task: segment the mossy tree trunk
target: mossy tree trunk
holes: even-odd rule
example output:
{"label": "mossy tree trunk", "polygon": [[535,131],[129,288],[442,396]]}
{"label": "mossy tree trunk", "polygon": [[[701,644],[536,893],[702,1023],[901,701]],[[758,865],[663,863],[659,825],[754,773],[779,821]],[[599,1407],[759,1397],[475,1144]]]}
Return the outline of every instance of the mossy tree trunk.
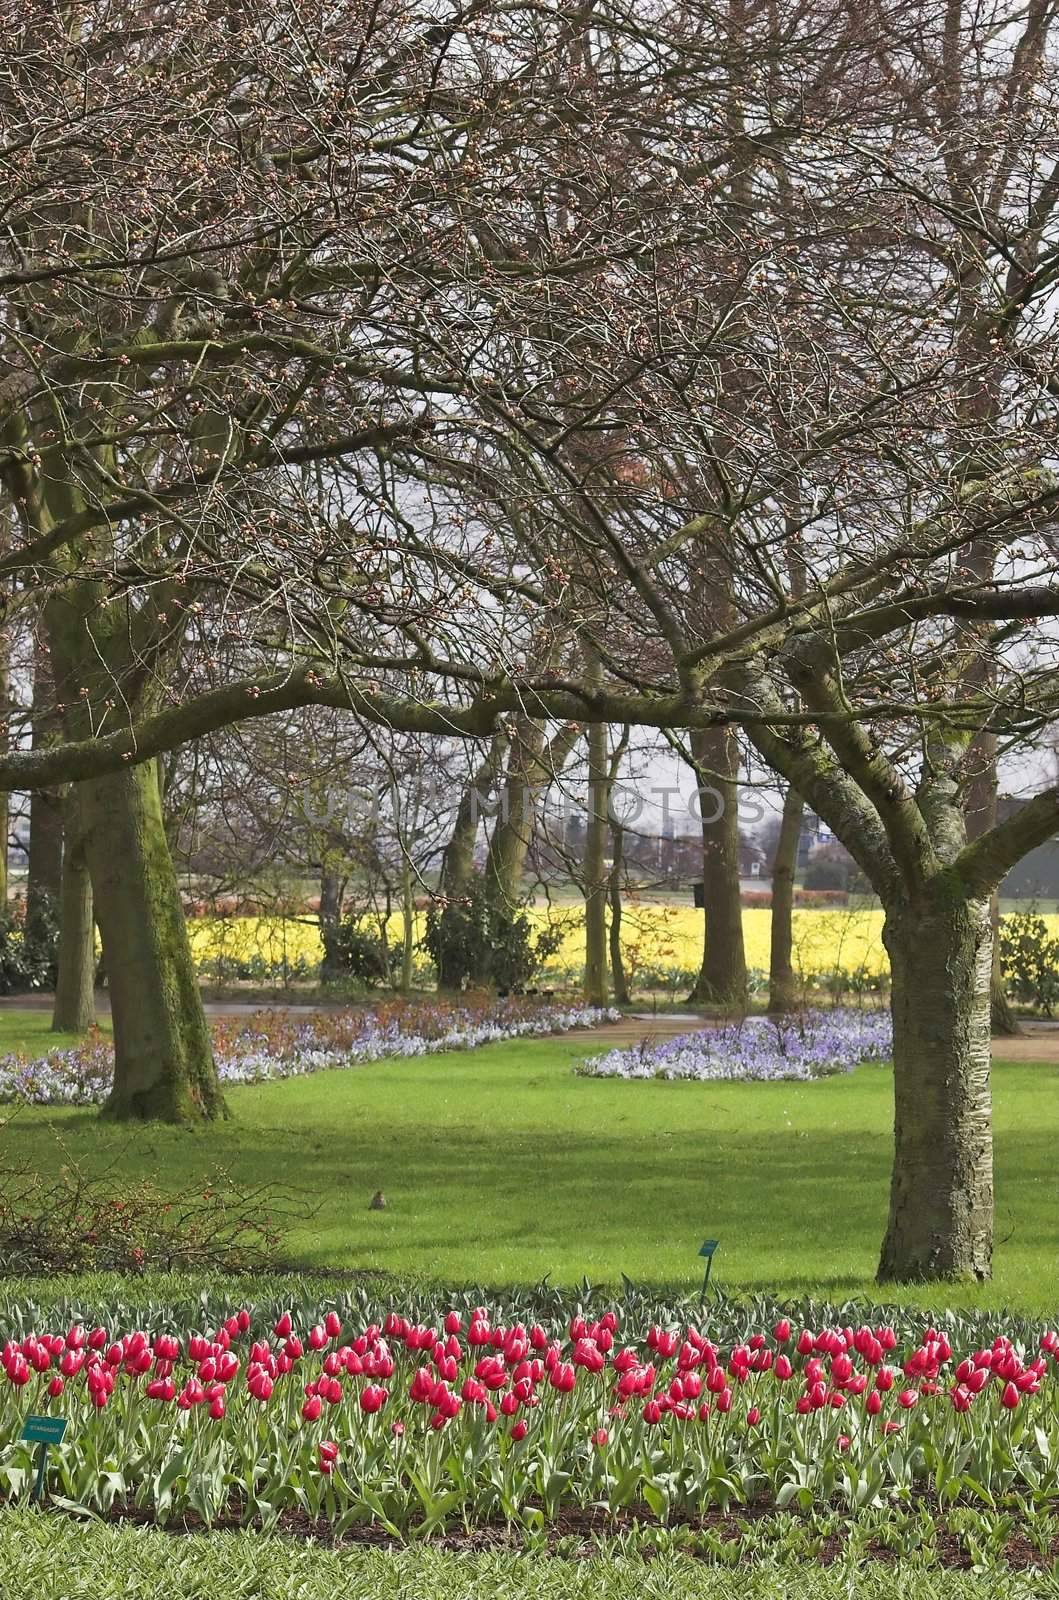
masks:
{"label": "mossy tree trunk", "polygon": [[993,1197],[990,1070],[990,990],[992,943],[989,901],[939,893],[886,909],[884,938],[891,965],[894,1038],[895,1154],[888,1224],[880,1256],[879,1279],[904,1282],[935,1279],[984,1280],[991,1276]]}
{"label": "mossy tree trunk", "polygon": [[785,1014],[797,1008],[799,993],[792,960],[793,940],[793,906],[796,869],[804,806],[801,796],[789,785],[785,794],[780,828],[771,873],[770,960],[768,1009],[771,1014]]}
{"label": "mossy tree trunk", "polygon": [[700,971],[688,1000],[718,1004],[742,1010],[747,1002],[747,980],[739,874],[738,784],[739,760],[738,740],[728,728],[701,730],[692,735],[691,748],[699,787],[703,852],[704,945]]}
{"label": "mossy tree trunk", "polygon": [[177,1123],[209,1120],[224,1114],[224,1105],[188,941],[175,870],[167,844],[154,761],[81,784],[80,806],[84,841],[107,968],[115,1041],[115,1079],[104,1113],[114,1119],[154,1119]]}
{"label": "mossy tree trunk", "polygon": [[78,785],[71,785],[67,792],[64,811],[65,850],[63,855],[58,972],[51,1030],[59,1032],[83,1033],[95,1023],[95,955],[93,894],[80,819],[80,798]]}

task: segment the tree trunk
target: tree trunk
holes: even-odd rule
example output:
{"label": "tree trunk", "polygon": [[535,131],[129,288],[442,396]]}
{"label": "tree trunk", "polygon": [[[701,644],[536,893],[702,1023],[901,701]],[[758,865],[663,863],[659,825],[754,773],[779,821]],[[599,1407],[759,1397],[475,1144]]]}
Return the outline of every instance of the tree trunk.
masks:
{"label": "tree trunk", "polygon": [[115,1119],[157,1119],[179,1124],[223,1116],[225,1109],[185,928],[177,880],[166,840],[154,761],[80,784],[81,820],[107,968],[115,1039],[115,1079],[104,1113]]}
{"label": "tree trunk", "polygon": [[922,906],[887,907],[884,936],[891,963],[894,1037],[895,1151],[889,1220],[878,1271],[880,1281],[913,1282],[938,1279],[985,1280],[991,1276],[993,1197],[990,1073],[990,988],[992,940],[988,900],[940,900]]}
{"label": "tree trunk", "polygon": [[84,1033],[95,1023],[95,958],[93,896],[79,814],[79,791],[77,785],[71,785],[67,793],[64,811],[65,848],[63,857],[58,972],[51,1030],[59,1032]]}
{"label": "tree trunk", "polygon": [[[491,803],[508,746],[507,734],[498,733],[493,736],[488,753],[462,792],[451,835],[444,851],[439,879],[439,894],[445,902],[457,901],[469,894],[474,878],[474,855],[481,816]],[[464,975],[464,964],[460,952],[444,941],[438,965],[438,986],[442,989],[459,991]]]}
{"label": "tree trunk", "polygon": [[342,880],[339,872],[326,864],[321,867],[318,921],[324,954],[320,971],[321,979],[325,981],[333,979],[339,975],[340,965],[337,959],[336,942],[342,899]]}
{"label": "tree trunk", "polygon": [[704,945],[701,969],[688,1000],[714,1003],[741,1009],[746,1006],[747,982],[739,877],[738,785],[739,754],[737,738],[727,729],[709,729],[692,733],[691,747],[698,775],[703,837],[703,890],[705,914]]}
{"label": "tree trunk", "polygon": [[780,831],[771,872],[770,963],[768,1011],[773,1014],[787,1013],[796,1009],[800,997],[792,962],[793,933],[792,926],[795,877],[804,806],[801,796],[791,785],[785,792]]}
{"label": "tree trunk", "polygon": [[623,864],[624,838],[624,827],[612,818],[611,823],[612,865],[609,877],[608,895],[610,908],[609,937],[610,966],[614,1000],[617,1005],[627,1005],[631,1002],[621,947],[622,901],[621,880]]}
{"label": "tree trunk", "polygon": [[607,949],[607,878],[605,862],[610,790],[607,756],[608,735],[606,723],[593,723],[588,730],[588,810],[584,866],[585,928],[585,955],[584,998],[589,1005],[602,1006],[607,1004],[608,972]]}
{"label": "tree trunk", "polygon": [[411,991],[413,981],[414,963],[414,921],[415,913],[412,870],[408,855],[404,852],[402,859],[401,893],[402,897],[402,939],[400,981],[400,991],[406,995]]}
{"label": "tree trunk", "polygon": [[[26,923],[28,929],[45,919],[45,907],[49,907],[53,916],[58,915],[62,886],[63,812],[62,789],[44,788],[31,792],[26,897]],[[55,691],[49,654],[42,641],[37,640],[34,651],[34,682],[32,717],[32,748],[39,749],[55,742],[61,735],[61,727],[54,707]]]}

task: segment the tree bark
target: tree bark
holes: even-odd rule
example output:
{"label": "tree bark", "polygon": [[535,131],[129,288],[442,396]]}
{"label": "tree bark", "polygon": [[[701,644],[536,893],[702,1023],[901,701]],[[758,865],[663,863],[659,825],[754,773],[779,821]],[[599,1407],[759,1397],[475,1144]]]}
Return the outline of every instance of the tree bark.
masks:
{"label": "tree bark", "polygon": [[938,1279],[986,1280],[991,1275],[993,1199],[990,1069],[990,990],[992,939],[988,899],[970,900],[939,895],[918,906],[887,907],[884,934],[891,965],[894,1038],[895,1156],[888,1224],[878,1270],[879,1281],[913,1282]]}
{"label": "tree bark", "polygon": [[768,1011],[773,1014],[784,1014],[796,1009],[800,997],[792,962],[794,885],[804,806],[801,796],[793,786],[788,786],[785,795],[780,829],[771,873],[770,962]]}
{"label": "tree bark", "polygon": [[607,876],[605,863],[610,789],[607,755],[607,724],[597,723],[590,725],[588,732],[588,812],[583,870],[585,908],[585,955],[584,998],[589,1005],[606,1006],[608,996],[607,923]]}
{"label": "tree bark", "polygon": [[63,854],[58,972],[51,1030],[59,1032],[84,1033],[95,1023],[95,956],[93,896],[81,824],[78,786],[71,785],[67,793],[64,810],[65,849]]}
{"label": "tree bark", "polygon": [[[62,890],[63,796],[61,787],[35,789],[31,794],[26,895],[26,927],[33,927],[42,917],[47,905],[57,917]],[[61,740],[61,725],[54,709],[55,691],[49,655],[43,643],[38,640],[34,650],[34,679],[32,720],[32,748],[36,751]]]}
{"label": "tree bark", "polygon": [[167,845],[154,761],[81,785],[80,803],[85,845],[108,972],[116,1055],[114,1085],[103,1114],[118,1120],[155,1119],[181,1124],[218,1118],[225,1109],[187,937],[176,875]]}
{"label": "tree bark", "polygon": [[614,1000],[617,1005],[629,1005],[630,995],[621,946],[621,932],[623,909],[621,881],[624,849],[624,827],[612,818],[611,822],[612,866],[609,876],[608,895],[610,909],[609,930],[608,934],[611,978]]}
{"label": "tree bark", "polygon": [[318,921],[324,954],[321,964],[321,977],[325,982],[339,975],[339,966],[336,959],[335,942],[340,916],[342,893],[342,881],[340,872],[325,863],[320,869],[320,888]]}
{"label": "tree bark", "polygon": [[739,877],[738,785],[739,757],[738,740],[729,729],[700,730],[692,734],[691,747],[699,782],[703,844],[703,888],[705,919],[703,956],[700,971],[688,1000],[744,1008],[748,994]]}
{"label": "tree bark", "polygon": [[510,912],[521,902],[523,871],[536,824],[540,797],[562,771],[573,747],[580,736],[580,728],[572,723],[565,725],[546,743],[543,725],[530,717],[518,717],[511,742],[506,779],[485,865],[485,877],[488,892],[499,906]]}

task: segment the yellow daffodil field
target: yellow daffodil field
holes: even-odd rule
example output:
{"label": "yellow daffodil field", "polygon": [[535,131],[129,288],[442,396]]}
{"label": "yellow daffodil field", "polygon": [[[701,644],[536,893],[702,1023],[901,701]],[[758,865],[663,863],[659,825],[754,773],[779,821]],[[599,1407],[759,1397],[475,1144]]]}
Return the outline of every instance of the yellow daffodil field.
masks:
{"label": "yellow daffodil field", "polygon": [[[266,916],[196,917],[189,920],[189,933],[197,962],[205,969],[219,963],[260,962],[271,969],[315,967],[323,954],[317,919],[309,913],[299,917]],[[796,968],[806,974],[847,973],[870,977],[886,971],[887,963],[882,943],[882,913],[877,909],[813,909],[794,912],[794,956]],[[624,910],[622,944],[630,981],[667,971],[691,971],[701,958],[704,929],[703,913],[691,907],[663,903],[631,902]],[[558,922],[565,930],[563,942],[546,967],[546,974],[556,979],[580,969],[584,960],[584,930],[578,906],[531,907],[531,921],[542,927]],[[767,970],[769,964],[770,910],[756,907],[742,911],[747,963],[751,969]],[[389,929],[395,944],[401,940],[401,918],[395,915]],[[424,917],[417,913],[416,939],[422,936]]]}

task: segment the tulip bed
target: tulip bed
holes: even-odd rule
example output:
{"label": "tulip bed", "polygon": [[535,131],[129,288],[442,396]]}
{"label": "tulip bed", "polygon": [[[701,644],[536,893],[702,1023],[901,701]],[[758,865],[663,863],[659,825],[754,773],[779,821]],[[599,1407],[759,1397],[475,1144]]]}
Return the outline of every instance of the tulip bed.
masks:
{"label": "tulip bed", "polygon": [[487,1528],[532,1541],[572,1527],[613,1534],[632,1523],[695,1528],[723,1554],[723,1516],[739,1512],[871,1515],[883,1544],[890,1525],[922,1540],[922,1515],[972,1518],[983,1542],[1011,1537],[1013,1504],[1023,1526],[1038,1527],[1042,1555],[1059,1546],[1059,1387],[1055,1376],[1059,1335],[1021,1323],[990,1329],[978,1319],[949,1316],[928,1327],[893,1312],[860,1319],[806,1305],[792,1317],[766,1305],[652,1306],[632,1294],[621,1307],[586,1301],[573,1309],[544,1290],[491,1308],[457,1297],[435,1306],[413,1295],[386,1310],[361,1292],[318,1307],[199,1308],[200,1327],[164,1307],[95,1326],[16,1302],[0,1307],[0,1496],[24,1498],[33,1475],[29,1449],[18,1437],[27,1412],[67,1416],[67,1440],[52,1452],[50,1491],[60,1504],[165,1523],[179,1521],[324,1531],[331,1537],[471,1536]]}

